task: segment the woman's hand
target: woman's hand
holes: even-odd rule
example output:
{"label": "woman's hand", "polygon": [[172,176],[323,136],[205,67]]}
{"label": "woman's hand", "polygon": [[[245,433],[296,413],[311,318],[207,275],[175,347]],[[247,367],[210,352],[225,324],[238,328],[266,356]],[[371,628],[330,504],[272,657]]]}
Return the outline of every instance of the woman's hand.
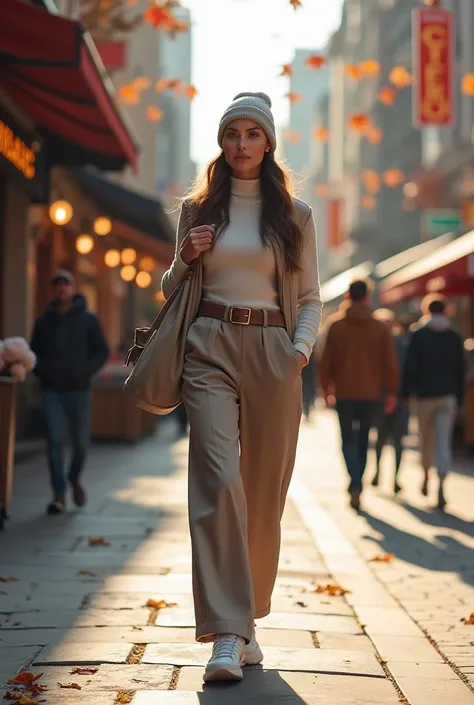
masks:
{"label": "woman's hand", "polygon": [[215,230],[215,224],[210,225],[204,225],[191,229],[185,239],[180,251],[181,258],[185,264],[189,265],[203,252],[211,249]]}
{"label": "woman's hand", "polygon": [[301,373],[303,369],[308,363],[308,362],[305,355],[299,351],[297,351],[299,372]]}

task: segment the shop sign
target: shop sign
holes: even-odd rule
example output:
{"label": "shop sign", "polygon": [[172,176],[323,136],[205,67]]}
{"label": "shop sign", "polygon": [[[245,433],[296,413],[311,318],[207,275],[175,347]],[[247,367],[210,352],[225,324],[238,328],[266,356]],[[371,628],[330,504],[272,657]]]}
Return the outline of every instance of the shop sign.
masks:
{"label": "shop sign", "polygon": [[343,204],[341,199],[333,198],[328,198],[326,201],[326,220],[327,246],[331,249],[339,247],[343,241]]}
{"label": "shop sign", "polygon": [[416,127],[433,126],[452,126],[454,122],[455,101],[454,97],[455,65],[455,27],[453,11],[435,8],[426,8],[413,10],[413,56],[414,74],[413,97],[413,121]]}
{"label": "shop sign", "polygon": [[462,220],[462,216],[460,211],[455,209],[431,209],[424,212],[425,230],[426,234],[430,237],[434,237],[455,231],[461,226]]}
{"label": "shop sign", "polygon": [[0,109],[0,168],[3,172],[8,174],[18,183],[36,200],[42,200],[46,198],[47,179],[42,141],[34,134],[24,129],[7,111]]}

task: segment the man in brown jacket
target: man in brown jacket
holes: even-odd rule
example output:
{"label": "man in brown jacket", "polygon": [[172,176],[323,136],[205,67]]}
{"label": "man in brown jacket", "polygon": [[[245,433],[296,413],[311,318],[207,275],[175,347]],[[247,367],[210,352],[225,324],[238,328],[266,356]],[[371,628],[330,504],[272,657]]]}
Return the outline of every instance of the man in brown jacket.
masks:
{"label": "man in brown jacket", "polygon": [[369,302],[369,288],[365,281],[354,281],[349,288],[349,302],[345,311],[333,321],[329,329],[321,361],[320,370],[321,385],[328,405],[335,396],[341,430],[343,454],[350,477],[351,506],[357,510],[360,506],[360,497],[362,490],[362,480],[366,465],[370,432],[376,411],[382,399],[386,398],[386,414],[395,411],[399,380],[399,370],[393,338],[387,326],[373,317]]}

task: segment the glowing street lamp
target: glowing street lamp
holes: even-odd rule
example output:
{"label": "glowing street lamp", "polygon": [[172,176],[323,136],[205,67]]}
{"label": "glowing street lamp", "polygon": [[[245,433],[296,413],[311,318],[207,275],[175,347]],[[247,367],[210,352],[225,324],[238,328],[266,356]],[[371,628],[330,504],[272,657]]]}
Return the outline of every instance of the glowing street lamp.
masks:
{"label": "glowing street lamp", "polygon": [[64,225],[68,224],[71,220],[73,216],[73,209],[70,203],[64,200],[59,200],[51,204],[49,210],[49,216],[52,222],[57,225]]}
{"label": "glowing street lamp", "polygon": [[136,284],[141,288],[145,288],[149,287],[152,281],[152,277],[151,276],[148,272],[144,271],[141,271],[137,274],[136,279]]}
{"label": "glowing street lamp", "polygon": [[135,278],[136,274],[136,270],[135,266],[131,265],[127,265],[121,268],[120,274],[121,278],[126,282],[132,282]]}
{"label": "glowing street lamp", "polygon": [[112,228],[112,224],[110,219],[106,217],[97,217],[94,222],[94,231],[97,235],[101,236],[105,236],[110,233]]}
{"label": "glowing street lamp", "polygon": [[107,267],[114,268],[120,265],[121,260],[120,251],[112,249],[106,252],[104,258],[105,263]]}
{"label": "glowing street lamp", "polygon": [[122,251],[121,256],[121,260],[124,265],[131,265],[135,262],[137,258],[137,254],[135,249],[131,248],[126,248]]}
{"label": "glowing street lamp", "polygon": [[93,250],[94,246],[94,241],[92,237],[88,234],[84,234],[79,236],[76,240],[76,249],[79,253],[84,255],[89,254]]}

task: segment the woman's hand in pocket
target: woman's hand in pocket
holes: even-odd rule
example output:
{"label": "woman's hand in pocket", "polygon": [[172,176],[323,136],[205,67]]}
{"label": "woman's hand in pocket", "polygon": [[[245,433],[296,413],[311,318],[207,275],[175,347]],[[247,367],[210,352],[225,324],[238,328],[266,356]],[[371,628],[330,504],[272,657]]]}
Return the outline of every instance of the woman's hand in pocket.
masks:
{"label": "woman's hand in pocket", "polygon": [[211,249],[215,231],[215,224],[210,225],[204,225],[191,229],[186,237],[180,250],[181,258],[185,264],[190,265],[203,252]]}
{"label": "woman's hand in pocket", "polygon": [[305,355],[299,351],[297,351],[298,369],[299,373],[301,373],[303,369],[308,363],[308,362]]}

